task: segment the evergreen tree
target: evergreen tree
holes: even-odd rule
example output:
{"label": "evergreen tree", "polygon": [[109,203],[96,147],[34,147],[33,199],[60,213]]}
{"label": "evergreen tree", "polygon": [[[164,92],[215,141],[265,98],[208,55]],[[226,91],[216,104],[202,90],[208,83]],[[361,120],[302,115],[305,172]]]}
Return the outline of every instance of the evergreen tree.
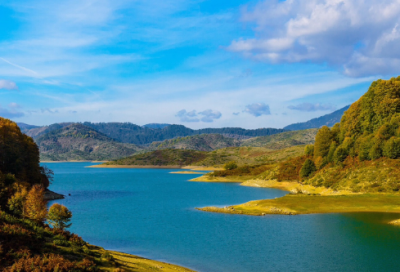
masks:
{"label": "evergreen tree", "polygon": [[300,171],[300,177],[303,178],[309,177],[313,173],[317,170],[315,165],[313,161],[311,159],[307,159],[304,163]]}

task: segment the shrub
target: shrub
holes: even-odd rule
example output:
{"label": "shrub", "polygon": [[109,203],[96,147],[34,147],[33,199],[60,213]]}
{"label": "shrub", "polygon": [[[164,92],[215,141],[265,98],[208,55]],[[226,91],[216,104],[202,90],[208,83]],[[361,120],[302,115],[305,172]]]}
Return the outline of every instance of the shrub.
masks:
{"label": "shrub", "polygon": [[313,161],[311,159],[307,159],[304,163],[300,171],[300,176],[301,178],[305,178],[310,176],[317,170],[315,165]]}
{"label": "shrub", "polygon": [[235,161],[231,161],[229,162],[224,165],[224,169],[227,170],[232,170],[237,168],[238,167]]}
{"label": "shrub", "polygon": [[101,256],[101,258],[107,260],[107,261],[111,261],[113,258],[111,254],[107,251],[105,251]]}

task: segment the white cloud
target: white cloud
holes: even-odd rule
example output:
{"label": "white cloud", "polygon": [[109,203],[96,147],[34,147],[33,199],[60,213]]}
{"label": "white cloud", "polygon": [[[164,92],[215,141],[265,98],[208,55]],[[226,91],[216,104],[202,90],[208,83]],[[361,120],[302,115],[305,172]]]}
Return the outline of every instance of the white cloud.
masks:
{"label": "white cloud", "polygon": [[306,1],[294,0],[281,1],[277,0],[268,0],[256,5],[251,11],[244,9],[242,17],[243,21],[257,24],[255,30],[257,38],[241,39],[232,42],[229,47],[230,51],[240,52],[248,57],[274,63],[312,62],[329,64],[336,67],[348,75],[356,77],[361,76],[391,74],[400,73],[400,16],[400,0],[310,0]]}
{"label": "white cloud", "polygon": [[0,80],[0,89],[13,90],[18,90],[18,87],[15,82],[14,82],[7,80]]}
{"label": "white cloud", "polygon": [[309,112],[320,111],[332,111],[336,110],[336,107],[334,105],[328,104],[314,103],[316,104],[310,103],[303,103],[296,105],[292,105],[288,106],[289,109],[294,110]]}
{"label": "white cloud", "polygon": [[270,109],[269,106],[264,103],[252,103],[254,104],[247,105],[244,111],[245,112],[250,114],[256,117],[258,117],[262,115],[271,115]]}

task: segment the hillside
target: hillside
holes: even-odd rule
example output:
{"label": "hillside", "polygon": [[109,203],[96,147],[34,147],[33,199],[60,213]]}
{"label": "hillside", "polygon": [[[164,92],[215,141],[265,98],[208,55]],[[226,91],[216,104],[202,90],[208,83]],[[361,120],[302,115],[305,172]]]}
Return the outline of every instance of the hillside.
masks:
{"label": "hillside", "polygon": [[106,160],[119,158],[129,156],[141,150],[137,145],[119,143],[103,134],[81,124],[72,124],[57,130],[54,130],[39,137],[36,140],[40,150],[40,156],[42,161],[60,161],[83,160]]}
{"label": "hillside", "polygon": [[239,165],[254,164],[258,165],[281,161],[290,158],[304,154],[304,146],[296,146],[280,150],[275,150],[259,147],[231,147],[215,150],[211,152],[175,149],[165,149],[134,155],[130,157],[112,161],[99,165],[99,167],[104,166],[167,166],[171,165],[178,166],[192,166],[221,167],[228,162],[232,161],[236,161]]}
{"label": "hillside", "polygon": [[235,146],[239,146],[240,141],[236,140],[232,138],[225,137],[219,134],[203,134],[199,135],[183,137],[179,137],[161,142],[154,142],[148,147],[151,149],[169,149],[173,148],[178,149],[183,149],[203,151],[210,151],[223,148]]}
{"label": "hillside", "polygon": [[[96,123],[84,122],[83,125],[91,128],[117,141],[124,143],[129,143],[139,145],[147,145],[157,141],[162,141],[179,137],[183,137],[204,134],[221,134],[228,137],[240,139],[277,134],[286,131],[282,129],[265,128],[250,130],[239,128],[210,128],[194,130],[181,125],[153,124],[149,124],[142,127],[131,123]],[[73,123],[61,123],[48,126],[30,128],[26,126],[23,130],[24,133],[36,139],[42,135],[72,124]]]}
{"label": "hillside", "polygon": [[241,141],[240,146],[264,147],[270,149],[280,149],[287,148],[292,146],[301,145],[313,144],[315,140],[315,137],[317,133],[318,129],[307,129],[309,130],[290,131],[268,136],[256,137]]}
{"label": "hillside", "polygon": [[202,160],[207,156],[207,153],[205,152],[190,150],[168,149],[163,150],[159,150],[136,155],[106,163],[103,165],[119,165],[142,166],[185,166],[193,164]]}
{"label": "hillside", "polygon": [[310,120],[306,122],[300,123],[296,123],[287,126],[283,128],[287,130],[292,130],[292,131],[309,129],[314,128],[319,128],[323,126],[325,126],[332,127],[334,124],[339,123],[344,113],[350,106],[346,106],[346,107],[340,109],[332,113],[316,118]]}
{"label": "hillside", "polygon": [[[0,202],[0,271],[11,272],[56,271],[60,272],[119,271],[133,272],[158,271],[161,266],[163,271],[193,271],[178,266],[142,258],[127,254],[105,250],[99,247],[88,244],[81,237],[55,225],[51,227],[45,219],[57,220],[63,216],[51,217],[44,198],[45,190],[49,185],[49,181],[52,177],[52,172],[46,168],[41,167],[39,161],[39,150],[33,139],[22,133],[16,123],[0,117],[0,178],[1,193]],[[69,127],[68,131],[73,134],[77,131],[77,127]],[[75,133],[77,137],[83,136]],[[97,137],[102,138],[102,134]],[[93,132],[89,135],[94,136]]]}

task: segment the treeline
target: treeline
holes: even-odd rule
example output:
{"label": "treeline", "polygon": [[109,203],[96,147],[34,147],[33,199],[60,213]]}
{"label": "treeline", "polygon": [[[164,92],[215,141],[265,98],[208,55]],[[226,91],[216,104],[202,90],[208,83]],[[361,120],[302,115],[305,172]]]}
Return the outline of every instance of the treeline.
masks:
{"label": "treeline", "polygon": [[83,125],[90,127],[120,142],[129,143],[140,145],[144,145],[152,143],[152,142],[161,141],[178,137],[182,137],[203,134],[218,134],[233,135],[253,137],[264,136],[280,133],[286,131],[282,129],[266,128],[252,130],[248,130],[240,128],[210,128],[194,130],[181,125],[170,125],[160,129],[150,129],[152,128],[138,126],[130,123],[96,123],[84,122]]}

